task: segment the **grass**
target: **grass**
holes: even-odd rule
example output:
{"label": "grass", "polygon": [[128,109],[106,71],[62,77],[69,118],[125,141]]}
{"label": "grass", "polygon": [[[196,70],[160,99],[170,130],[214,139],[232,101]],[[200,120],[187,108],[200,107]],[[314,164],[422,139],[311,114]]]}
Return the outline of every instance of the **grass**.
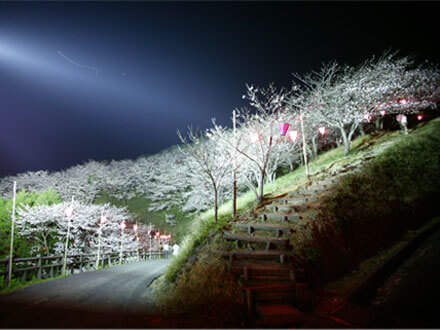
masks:
{"label": "grass", "polygon": [[[320,205],[320,211],[301,238],[292,237],[294,244],[301,250],[300,255],[315,266],[316,271],[323,280],[329,280],[355,268],[365,260],[388,248],[403,237],[407,230],[418,228],[437,211],[435,207],[435,197],[440,190],[440,175],[438,171],[440,160],[440,122],[431,122],[420,127],[407,136],[396,134],[382,139],[382,152],[355,172],[344,177],[330,194]],[[383,149],[383,142],[391,142],[388,149]]]}
{"label": "grass", "polygon": [[[174,207],[168,210],[156,211],[149,211],[148,209],[151,204],[151,200],[144,196],[139,196],[129,200],[120,200],[102,192],[94,201],[95,204],[102,204],[109,203],[112,205],[119,207],[126,207],[135,220],[146,225],[152,224],[153,227],[161,232],[171,233],[175,242],[180,242],[188,232],[190,224],[192,220],[187,213],[182,212],[178,207]],[[175,216],[173,220],[176,220],[176,225],[172,226],[165,222],[165,216],[166,214]]]}
{"label": "grass", "polygon": [[[439,163],[440,125],[437,121],[420,125],[407,136],[402,135],[398,132],[379,132],[359,137],[352,142],[350,154],[343,156],[343,146],[325,152],[309,163],[310,178],[324,178],[329,172],[348,164],[359,163],[359,170],[344,177],[321,206],[325,211],[312,213],[303,232],[295,234],[294,245],[299,246],[300,256],[312,265],[311,271],[322,285],[331,281],[346,283],[349,276],[354,282],[389,254],[400,246],[408,233],[423,225],[423,221],[414,220],[414,216],[433,200],[426,197],[438,190],[440,181],[438,171]],[[169,268],[160,285],[160,292],[168,294],[160,302],[161,306],[173,306],[178,301],[184,302],[185,310],[197,310],[204,300],[209,302],[214,297],[200,293],[197,289],[202,287],[203,279],[220,275],[225,278],[224,270],[225,260],[208,248],[215,245],[215,251],[227,251],[232,245],[221,240],[221,231],[230,227],[232,204],[229,200],[219,208],[219,221],[216,225],[213,221],[213,209],[205,212],[196,217],[190,227],[190,234],[183,241],[181,253],[172,260]],[[306,181],[304,168],[302,167],[277,179],[274,183],[265,185],[265,197],[275,196],[294,189]],[[249,210],[256,206],[253,193],[249,191],[239,196],[237,202],[239,218],[250,217]],[[237,283],[225,282],[232,287],[223,288],[231,293],[237,287]],[[374,153],[375,157],[368,161],[364,158]],[[231,306],[241,306],[237,299]],[[303,238],[298,243],[298,237]]]}
{"label": "grass", "polygon": [[11,282],[10,286],[6,287],[2,287],[0,290],[0,295],[6,294],[10,292],[30,286],[35,284],[42,283],[53,280],[63,278],[70,275],[59,275],[61,276],[37,280],[39,279],[34,279],[30,281],[23,282],[22,283],[20,279],[12,279]]}

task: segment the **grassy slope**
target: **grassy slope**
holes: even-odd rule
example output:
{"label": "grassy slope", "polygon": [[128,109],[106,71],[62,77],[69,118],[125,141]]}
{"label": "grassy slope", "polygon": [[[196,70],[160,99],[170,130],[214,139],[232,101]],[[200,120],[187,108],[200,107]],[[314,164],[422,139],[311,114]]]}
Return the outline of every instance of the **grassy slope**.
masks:
{"label": "grassy slope", "polygon": [[[440,156],[440,122],[432,122],[404,136],[397,132],[385,133],[378,133],[356,139],[352,144],[352,152],[346,157],[342,157],[342,148],[336,148],[321,155],[310,164],[311,177],[320,177],[330,167],[334,169],[343,165],[357,161],[369,152],[376,150],[385,149],[383,153],[361,167],[361,171],[346,176],[321,206],[322,211],[316,214],[305,232],[296,234],[291,240],[298,249],[298,253],[313,265],[318,278],[325,282],[345,274],[356,267],[363,261],[388,248],[403,238],[407,230],[420,227],[427,215],[434,211],[428,206],[433,205],[430,196],[439,191],[440,181],[438,172]],[[220,256],[221,251],[228,249],[228,243],[222,242],[219,230],[228,226],[232,204],[228,202],[220,207],[220,219],[218,224],[213,224],[213,210],[204,213],[195,219],[190,230],[191,234],[185,238],[181,254],[172,261],[165,278],[158,286],[157,292],[168,294],[159,298],[159,305],[173,310],[196,311],[202,306],[214,311],[212,307],[221,297],[230,310],[238,318],[231,323],[236,326],[244,305],[239,294],[239,287],[225,271],[223,262]],[[264,186],[266,194],[273,195],[292,190],[304,180],[304,169],[301,168],[280,178],[273,184]],[[253,194],[249,192],[238,198],[239,213],[245,214],[252,204]],[[213,293],[215,288],[221,288],[226,294]]]}

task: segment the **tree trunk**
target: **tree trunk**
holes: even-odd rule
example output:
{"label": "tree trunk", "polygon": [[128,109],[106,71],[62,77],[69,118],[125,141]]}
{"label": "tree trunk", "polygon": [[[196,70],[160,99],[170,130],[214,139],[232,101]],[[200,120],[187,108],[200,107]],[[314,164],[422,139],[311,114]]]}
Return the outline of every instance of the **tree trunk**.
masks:
{"label": "tree trunk", "polygon": [[317,147],[315,139],[316,139],[316,136],[313,136],[312,139],[312,149],[313,159],[316,159],[317,157]]}
{"label": "tree trunk", "polygon": [[258,202],[261,202],[263,198],[264,190],[264,182],[265,172],[263,169],[260,174],[259,187],[258,186],[259,190]]}
{"label": "tree trunk", "polygon": [[350,150],[350,142],[348,138],[344,128],[343,127],[339,127],[343,140],[344,146],[344,156],[346,156]]}
{"label": "tree trunk", "polygon": [[214,210],[215,214],[214,215],[214,220],[216,224],[218,220],[218,193],[216,188],[214,184],[214,192],[215,196],[214,203]]}

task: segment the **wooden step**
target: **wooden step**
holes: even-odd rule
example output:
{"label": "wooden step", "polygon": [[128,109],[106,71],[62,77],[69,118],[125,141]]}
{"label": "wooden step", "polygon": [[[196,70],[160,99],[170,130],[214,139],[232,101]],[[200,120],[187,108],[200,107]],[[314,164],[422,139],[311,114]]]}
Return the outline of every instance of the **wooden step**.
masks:
{"label": "wooden step", "polygon": [[272,212],[289,213],[302,211],[307,209],[311,207],[306,204],[270,204],[265,206],[265,209]]}
{"label": "wooden step", "polygon": [[290,191],[288,194],[289,197],[303,197],[307,198],[311,196],[320,194],[326,191],[327,190],[316,190],[308,189],[310,190],[300,188],[299,190],[294,191]]}
{"label": "wooden step", "polygon": [[255,231],[275,231],[276,233],[276,237],[280,237],[284,232],[293,232],[292,228],[288,226],[286,226],[275,224],[265,224],[245,223],[238,223],[234,226],[240,228],[247,229],[249,235],[250,235]]}
{"label": "wooden step", "polygon": [[298,259],[294,255],[288,252],[282,251],[262,251],[256,250],[258,251],[234,251],[229,253],[230,261],[239,260],[259,260],[274,261],[278,261],[281,263],[296,261]]}
{"label": "wooden step", "polygon": [[261,326],[264,327],[296,326],[300,325],[305,319],[305,314],[296,308],[288,304],[274,304],[256,303],[256,312],[260,315],[261,319]]}
{"label": "wooden step", "polygon": [[245,280],[255,280],[257,279],[262,280],[262,276],[266,278],[266,281],[277,282],[280,280],[283,281],[295,281],[295,272],[293,267],[288,267],[282,264],[266,264],[244,263],[238,263],[230,262],[228,266],[230,273],[239,276]]}
{"label": "wooden step", "polygon": [[314,196],[303,197],[293,196],[289,196],[291,197],[287,197],[278,199],[279,202],[286,204],[291,204],[296,205],[294,204],[300,205],[304,204],[318,200],[318,197]]}
{"label": "wooden step", "polygon": [[261,221],[265,221],[268,219],[272,219],[282,221],[282,223],[285,223],[287,221],[298,221],[303,218],[302,217],[296,214],[290,213],[263,213],[265,214],[261,214],[260,217]]}
{"label": "wooden step", "polygon": [[321,185],[313,184],[312,185],[308,185],[302,186],[298,189],[301,191],[313,191],[318,193],[321,192],[327,191],[331,186],[332,185],[327,185],[319,184]]}
{"label": "wooden step", "polygon": [[[269,250],[276,246],[288,247],[289,243],[289,239],[285,238],[265,237],[257,237],[246,235],[236,235],[231,233],[225,232],[224,233],[223,238],[227,240],[233,240],[238,242],[243,241],[241,242],[254,243],[261,243],[266,244],[266,250]],[[238,248],[239,246],[241,244],[238,244]]]}

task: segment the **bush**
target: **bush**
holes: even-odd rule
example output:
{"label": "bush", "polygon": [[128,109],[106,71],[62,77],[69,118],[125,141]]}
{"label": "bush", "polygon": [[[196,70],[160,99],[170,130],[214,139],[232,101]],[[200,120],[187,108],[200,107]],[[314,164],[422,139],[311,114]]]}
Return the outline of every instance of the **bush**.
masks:
{"label": "bush", "polygon": [[440,191],[440,123],[432,122],[406,136],[399,137],[393,146],[362,167],[360,171],[346,176],[336,187],[335,192],[322,203],[320,212],[308,234],[311,238],[304,248],[304,254],[313,253],[315,257],[310,259],[324,278],[330,279],[355,266],[361,261],[396,242],[409,229],[421,227],[436,211],[435,197]]}
{"label": "bush", "polygon": [[[0,258],[4,258],[9,255],[10,246],[11,226],[12,222],[11,217],[13,200],[0,198]],[[16,194],[16,209],[25,205],[31,206],[42,205],[48,205],[59,204],[61,201],[60,197],[52,188],[38,193],[22,190]],[[29,251],[31,247],[25,238],[24,239],[17,235],[14,235],[14,253],[15,257],[25,257],[29,256]]]}

